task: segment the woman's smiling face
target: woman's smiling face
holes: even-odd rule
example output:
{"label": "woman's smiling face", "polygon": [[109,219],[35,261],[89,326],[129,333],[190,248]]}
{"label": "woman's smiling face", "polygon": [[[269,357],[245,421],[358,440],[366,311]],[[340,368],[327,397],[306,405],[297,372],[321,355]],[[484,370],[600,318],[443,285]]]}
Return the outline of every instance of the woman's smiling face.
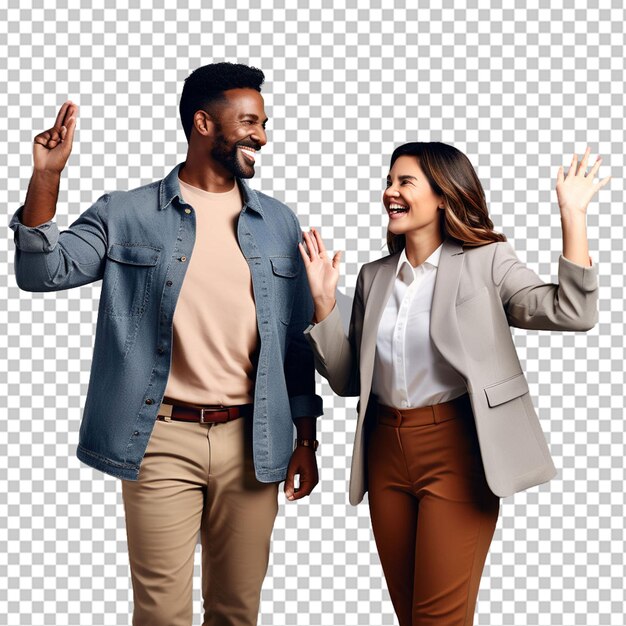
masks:
{"label": "woman's smiling face", "polygon": [[435,194],[426,177],[419,166],[417,158],[409,155],[404,155],[397,158],[387,177],[387,186],[383,195],[383,202],[389,217],[388,230],[395,235],[406,234],[414,230],[423,229],[427,231],[433,228],[439,229],[440,221],[438,210],[444,208],[444,197]]}

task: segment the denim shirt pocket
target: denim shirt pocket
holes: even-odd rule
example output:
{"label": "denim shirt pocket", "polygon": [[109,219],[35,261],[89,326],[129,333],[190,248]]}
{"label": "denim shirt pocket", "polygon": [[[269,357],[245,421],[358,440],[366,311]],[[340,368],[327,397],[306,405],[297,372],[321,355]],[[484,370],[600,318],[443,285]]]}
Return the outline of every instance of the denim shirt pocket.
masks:
{"label": "denim shirt pocket", "polygon": [[298,273],[298,258],[289,256],[273,256],[269,258],[272,267],[273,309],[282,323],[287,325],[290,323],[292,308]]}
{"label": "denim shirt pocket", "polygon": [[113,243],[107,251],[107,266],[105,273],[108,283],[105,295],[107,299],[104,311],[109,317],[126,318],[141,317],[150,299],[153,274],[159,258],[161,250],[152,246],[140,244],[119,244]]}

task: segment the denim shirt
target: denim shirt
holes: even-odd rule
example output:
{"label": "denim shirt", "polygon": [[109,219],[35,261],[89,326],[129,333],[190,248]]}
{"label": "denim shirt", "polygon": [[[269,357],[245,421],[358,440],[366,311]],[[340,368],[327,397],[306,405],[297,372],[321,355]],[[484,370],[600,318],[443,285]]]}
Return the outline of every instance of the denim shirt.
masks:
{"label": "denim shirt", "polygon": [[[114,191],[103,195],[61,233],[53,220],[31,228],[21,223],[22,205],[14,214],[9,225],[14,231],[16,282],[21,289],[34,292],[62,290],[102,280],[92,365],[76,455],[85,464],[121,479],[136,480],[168,380],[172,354],[172,333],[174,312],[194,246],[196,223],[194,208],[182,200],[177,174],[184,163],[179,163],[164,179],[127,191]],[[294,420],[302,416],[317,417],[322,414],[322,399],[315,394],[313,354],[303,333],[314,312],[304,267],[297,245],[301,238],[301,228],[295,214],[280,201],[253,190],[241,179],[237,179],[244,203],[237,225],[237,240],[251,272],[260,342],[254,393],[253,432],[253,454],[256,477],[261,482],[283,481],[293,448]]]}

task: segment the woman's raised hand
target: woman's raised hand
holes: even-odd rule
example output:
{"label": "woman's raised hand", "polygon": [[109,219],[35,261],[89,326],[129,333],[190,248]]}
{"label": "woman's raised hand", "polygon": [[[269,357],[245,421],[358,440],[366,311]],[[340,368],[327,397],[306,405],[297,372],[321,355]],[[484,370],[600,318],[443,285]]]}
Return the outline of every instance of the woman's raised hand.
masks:
{"label": "woman's raised hand", "polygon": [[311,294],[315,307],[315,321],[320,322],[331,312],[335,305],[335,293],[338,282],[341,251],[337,252],[331,260],[329,259],[323,242],[316,229],[311,228],[311,233],[303,232],[303,237],[307,249],[299,242],[299,247],[305,266]]}
{"label": "woman's raised hand", "polygon": [[591,149],[587,147],[579,166],[578,157],[574,153],[567,175],[564,175],[563,167],[558,168],[556,189],[558,202],[563,217],[573,217],[586,214],[587,205],[600,188],[604,187],[609,181],[611,177],[607,177],[596,183],[593,182],[601,163],[601,157],[597,158],[591,169],[587,173],[587,163]]}
{"label": "woman's raised hand", "polygon": [[589,267],[592,263],[589,253],[586,225],[586,213],[589,202],[597,192],[609,182],[611,177],[607,177],[594,184],[594,178],[598,171],[601,163],[601,157],[598,158],[591,168],[587,173],[587,164],[591,148],[587,147],[579,166],[577,155],[574,153],[568,173],[564,175],[563,166],[558,169],[556,189],[561,218],[561,222],[563,237],[563,257],[584,267]]}

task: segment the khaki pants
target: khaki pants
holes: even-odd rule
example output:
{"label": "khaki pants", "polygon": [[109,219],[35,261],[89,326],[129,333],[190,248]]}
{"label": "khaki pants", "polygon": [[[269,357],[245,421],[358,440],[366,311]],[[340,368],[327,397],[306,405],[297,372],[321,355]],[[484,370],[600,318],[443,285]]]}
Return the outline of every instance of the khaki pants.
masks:
{"label": "khaki pants", "polygon": [[368,451],[368,471],[369,503],[374,535],[392,601],[401,626],[472,626],[476,600],[485,559],[495,530],[499,509],[499,498],[491,492],[486,482],[470,403],[467,398],[460,398],[446,421],[433,417],[431,424],[411,425],[409,418],[404,422],[403,411],[391,409],[395,416],[382,417],[379,412],[376,425],[371,433]]}
{"label": "khaki pants", "polygon": [[157,420],[143,460],[137,481],[122,480],[122,485],[134,603],[133,626],[192,626],[192,589],[195,548],[199,532],[202,548],[202,588],[204,612],[203,626],[253,626],[257,624],[261,588],[268,566],[270,538],[278,507],[277,497],[278,483],[262,484],[255,479],[252,457],[250,419],[241,418],[219,424]]}

